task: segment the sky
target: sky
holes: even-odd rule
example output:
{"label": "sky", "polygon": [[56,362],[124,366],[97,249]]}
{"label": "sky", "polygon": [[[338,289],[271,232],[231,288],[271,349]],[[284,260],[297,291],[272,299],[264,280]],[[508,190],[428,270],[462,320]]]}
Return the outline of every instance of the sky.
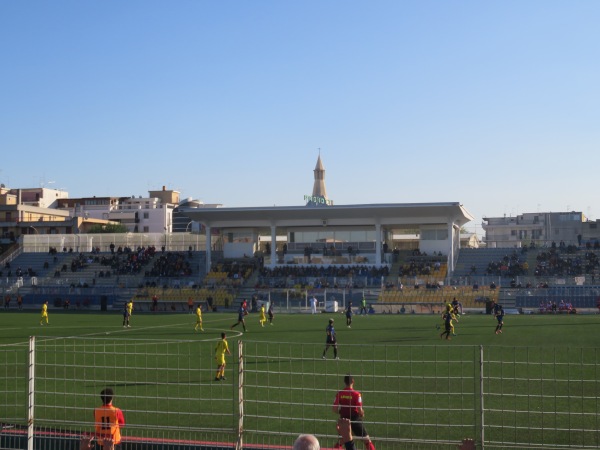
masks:
{"label": "sky", "polygon": [[314,170],[319,151],[325,168],[328,197],[336,204],[461,202],[476,219],[464,228],[480,233],[482,218],[542,211],[581,211],[593,220],[600,219],[597,191],[600,165],[600,1],[536,1],[365,0],[139,1],[0,0],[0,182],[11,188],[45,187],[66,190],[70,197],[146,195],[164,186],[188,197],[229,207],[301,205],[312,191]]}

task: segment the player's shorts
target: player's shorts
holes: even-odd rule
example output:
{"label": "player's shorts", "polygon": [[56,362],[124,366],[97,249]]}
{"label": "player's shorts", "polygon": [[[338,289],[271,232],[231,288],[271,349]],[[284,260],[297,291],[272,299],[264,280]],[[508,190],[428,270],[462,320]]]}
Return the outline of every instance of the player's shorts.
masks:
{"label": "player's shorts", "polygon": [[445,323],[445,330],[447,331],[451,331],[452,327],[452,324],[450,323]]}
{"label": "player's shorts", "polygon": [[328,338],[327,337],[326,344],[331,345],[335,345],[337,343],[336,339]]}
{"label": "player's shorts", "polygon": [[362,437],[368,436],[368,432],[367,432],[361,417],[355,417],[351,419],[351,426],[352,432],[355,436]]}
{"label": "player's shorts", "polygon": [[503,316],[497,316],[497,319],[498,323],[504,322],[503,321]]}
{"label": "player's shorts", "polygon": [[224,365],[225,363],[225,355],[221,355],[223,356],[218,356],[215,358],[216,360],[217,365]]}

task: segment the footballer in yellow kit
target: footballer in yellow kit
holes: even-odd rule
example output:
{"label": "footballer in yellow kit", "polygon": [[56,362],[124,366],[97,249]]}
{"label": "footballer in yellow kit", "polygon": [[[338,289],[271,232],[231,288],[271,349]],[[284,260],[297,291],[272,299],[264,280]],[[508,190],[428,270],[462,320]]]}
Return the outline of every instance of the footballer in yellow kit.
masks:
{"label": "footballer in yellow kit", "polygon": [[195,312],[196,314],[196,323],[194,329],[194,331],[198,331],[199,328],[201,331],[205,331],[203,330],[202,319],[202,312],[201,305],[198,305]]}
{"label": "footballer in yellow kit", "polygon": [[46,300],[42,306],[41,314],[40,325],[44,325],[44,322],[47,326],[49,324],[48,321],[48,301]]}
{"label": "footballer in yellow kit", "polygon": [[222,332],[221,335],[221,340],[218,341],[215,350],[215,358],[217,365],[217,370],[216,374],[215,381],[225,380],[225,364],[226,366],[225,354],[231,355],[226,338],[226,333]]}
{"label": "footballer in yellow kit", "polygon": [[260,315],[259,320],[261,327],[264,327],[264,325],[266,322],[265,308],[264,304],[263,304],[260,309]]}

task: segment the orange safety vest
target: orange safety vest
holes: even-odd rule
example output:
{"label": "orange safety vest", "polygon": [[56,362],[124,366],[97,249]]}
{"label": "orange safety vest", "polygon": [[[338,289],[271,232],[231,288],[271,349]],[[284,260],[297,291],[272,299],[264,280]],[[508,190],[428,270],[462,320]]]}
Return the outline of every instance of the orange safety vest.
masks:
{"label": "orange safety vest", "polygon": [[114,444],[120,443],[121,439],[120,426],[118,422],[117,409],[116,407],[106,405],[95,409],[94,413],[95,419],[95,427],[96,435],[99,440],[103,437],[112,437]]}

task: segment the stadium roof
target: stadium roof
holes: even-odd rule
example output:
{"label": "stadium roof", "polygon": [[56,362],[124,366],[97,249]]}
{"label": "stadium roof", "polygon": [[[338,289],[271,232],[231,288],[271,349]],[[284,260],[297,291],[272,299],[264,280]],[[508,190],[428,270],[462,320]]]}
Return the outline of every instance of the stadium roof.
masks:
{"label": "stadium roof", "polygon": [[301,226],[364,226],[380,224],[389,228],[423,225],[446,224],[451,222],[455,225],[462,226],[475,218],[459,203],[455,202],[441,203],[374,204],[342,205],[336,205],[324,207],[292,206],[221,208],[200,209],[192,208],[180,208],[181,212],[193,220],[208,226],[222,228],[285,226],[290,227]]}

